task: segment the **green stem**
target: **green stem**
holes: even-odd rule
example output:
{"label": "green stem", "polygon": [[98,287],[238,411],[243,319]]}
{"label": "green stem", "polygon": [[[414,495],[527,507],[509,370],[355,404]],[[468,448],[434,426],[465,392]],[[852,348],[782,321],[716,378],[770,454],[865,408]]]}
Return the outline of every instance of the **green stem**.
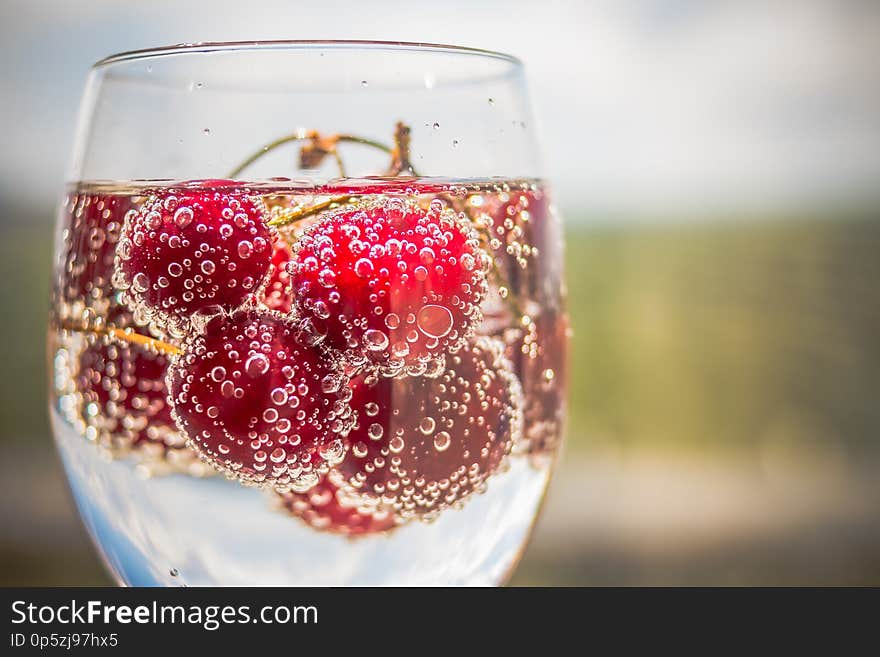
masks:
{"label": "green stem", "polygon": [[278,228],[291,224],[304,218],[323,211],[334,205],[348,202],[353,197],[349,195],[344,195],[331,198],[305,207],[288,210],[283,212],[278,216],[268,222],[268,225]]}
{"label": "green stem", "polygon": [[[395,127],[394,146],[389,146],[381,142],[348,134],[337,134],[322,138],[316,131],[306,132],[302,131],[279,138],[264,146],[241,163],[238,167],[227,175],[232,179],[265,154],[288,143],[300,141],[313,141],[316,149],[317,159],[313,159],[313,154],[309,153],[308,162],[319,162],[324,155],[329,154],[335,159],[341,178],[347,177],[343,161],[336,147],[340,142],[356,143],[382,151],[392,156],[392,163],[386,175],[398,176],[405,171],[414,177],[419,175],[409,161],[409,152],[410,130],[404,123],[398,122]],[[343,194],[309,206],[285,210],[267,223],[274,227],[283,227],[336,205],[349,202],[354,195]],[[301,159],[306,160],[306,147],[303,147]]]}
{"label": "green stem", "polygon": [[391,155],[392,151],[392,148],[386,144],[373,140],[352,135],[343,134],[337,136],[338,141],[343,142],[356,143],[371,147],[385,152]]}
{"label": "green stem", "polygon": [[339,154],[337,149],[332,150],[332,155],[337,165],[338,170],[341,178],[346,178],[346,172],[344,164],[342,159]]}
{"label": "green stem", "polygon": [[[303,132],[297,132],[277,139],[268,143],[252,154],[235,168],[227,174],[227,178],[233,179],[266,154],[280,147],[289,143],[312,140],[312,136]],[[377,141],[352,135],[343,134],[336,137],[337,142],[357,143],[391,154],[393,151],[392,147]],[[335,151],[333,154],[339,168],[341,177],[345,177],[345,170],[341,159]]]}
{"label": "green stem", "polygon": [[227,174],[227,178],[233,179],[257,160],[267,153],[278,148],[288,143],[307,140],[310,138],[301,133],[295,133],[277,139],[265,145],[246,159],[237,167]]}

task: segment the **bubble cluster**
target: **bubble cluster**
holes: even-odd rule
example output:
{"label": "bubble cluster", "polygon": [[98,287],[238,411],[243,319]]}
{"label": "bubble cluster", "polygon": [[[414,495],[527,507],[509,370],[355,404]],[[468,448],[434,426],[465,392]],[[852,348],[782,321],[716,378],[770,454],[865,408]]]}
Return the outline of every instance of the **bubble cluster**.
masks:
{"label": "bubble cluster", "polygon": [[418,375],[441,372],[445,355],[462,347],[481,320],[480,304],[487,291],[488,257],[480,246],[479,237],[470,222],[435,199],[426,210],[410,200],[393,197],[361,202],[326,214],[318,223],[306,230],[296,246],[289,267],[294,303],[298,311],[326,328],[329,344],[344,352],[350,365],[371,367],[383,376]]}
{"label": "bubble cluster", "polygon": [[206,324],[203,332],[191,335],[183,345],[183,353],[172,360],[167,377],[174,418],[193,449],[216,468],[245,483],[270,485],[280,490],[304,491],[315,485],[326,471],[342,459],[345,449],[343,441],[355,420],[348,402],[352,393],[338,360],[325,350],[302,343],[298,326],[282,314],[272,311],[242,310],[229,315],[217,315]]}
{"label": "bubble cluster", "polygon": [[[79,398],[79,410],[88,438],[112,449],[129,448],[144,443],[157,443],[164,446],[174,447],[182,444],[170,412],[165,386],[167,356],[140,345],[115,340],[104,335],[96,334],[89,337],[78,356],[75,377],[75,385]],[[132,326],[131,315],[117,307],[109,314],[108,323],[120,329]]]}
{"label": "bubble cluster", "polygon": [[173,333],[182,335],[188,327],[192,315],[235,310],[260,286],[269,271],[273,236],[265,223],[266,209],[261,199],[247,196],[206,191],[199,193],[165,193],[151,197],[135,212],[127,216],[116,251],[114,285],[124,292],[124,299],[139,320],[155,321]]}
{"label": "bubble cluster", "polygon": [[520,327],[508,329],[509,339],[507,352],[521,381],[524,392],[525,448],[529,453],[541,453],[551,451],[557,448],[562,438],[566,409],[566,397],[568,370],[567,360],[570,329],[567,314],[548,312],[533,317],[526,315],[520,320]]}
{"label": "bubble cluster", "polygon": [[82,193],[69,196],[61,211],[66,215],[61,236],[61,248],[56,277],[56,298],[61,309],[101,306],[105,309],[113,292],[112,280],[115,252],[126,214],[132,210],[133,205],[130,198],[105,194]]}
{"label": "bubble cluster", "polygon": [[[535,239],[537,234],[545,230],[547,222],[544,218],[547,212],[546,197],[541,191],[533,189],[507,189],[495,194],[476,194],[469,197],[467,203],[470,212],[488,227],[490,238],[490,245],[494,251],[501,252],[500,263],[513,262],[521,269],[526,269],[531,262],[538,262],[540,253],[540,241]],[[510,275],[519,276],[514,270]]]}
{"label": "bubble cluster", "polygon": [[[267,226],[267,204],[299,210],[328,195],[308,190],[266,193],[263,198],[227,181],[193,181],[144,196],[89,192],[72,195],[65,206],[55,312],[69,327],[54,358],[59,408],[86,437],[116,454],[139,453],[137,471],[222,472],[244,484],[270,487],[283,510],[317,530],[352,536],[381,533],[414,519],[433,520],[442,510],[459,507],[502,468],[509,453],[543,454],[559,446],[565,406],[567,318],[563,311],[559,235],[547,198],[537,183],[500,182],[483,185],[412,182],[390,191],[380,182],[330,209],[317,212],[277,232]],[[108,325],[134,332],[140,339],[129,343]],[[151,349],[148,333],[168,343],[169,350]]]}
{"label": "bubble cluster", "polygon": [[286,266],[290,258],[290,247],[286,239],[282,235],[277,235],[273,247],[270,272],[262,296],[263,303],[267,308],[287,314],[291,310],[290,279]]}
{"label": "bubble cluster", "polygon": [[[214,471],[201,462],[186,445],[171,416],[165,388],[167,356],[144,344],[119,340],[108,333],[63,336],[53,360],[54,372],[54,391],[58,398],[58,409],[71,425],[110,458],[136,457],[135,471],[139,477],[152,477],[176,472],[203,478]],[[123,330],[129,334],[149,339],[133,322],[130,313],[117,306],[110,309],[106,318],[100,320],[100,326]]]}
{"label": "bubble cluster", "polygon": [[359,498],[334,485],[325,479],[307,492],[303,493],[288,492],[280,495],[280,501],[284,509],[317,530],[352,537],[386,532],[395,526],[395,517],[389,510],[377,508],[362,504]]}
{"label": "bubble cluster", "polygon": [[522,391],[511,364],[503,354],[503,342],[483,336],[447,359],[447,368],[437,377],[380,378],[371,383],[364,378],[354,380],[352,406],[358,410],[357,422],[348,439],[352,451],[329,477],[359,494],[365,505],[391,509],[401,519],[417,517],[429,519],[445,508],[459,504],[473,492],[481,490],[487,478],[500,467],[504,458],[522,437]]}
{"label": "bubble cluster", "polygon": [[497,255],[496,261],[509,286],[506,293],[527,303],[538,303],[543,311],[561,312],[564,295],[562,247],[562,238],[559,223],[552,218],[553,212],[549,197],[542,189],[532,185],[524,185],[492,194],[474,196],[469,199],[469,205],[476,203],[480,220],[490,227],[491,238],[490,246]]}

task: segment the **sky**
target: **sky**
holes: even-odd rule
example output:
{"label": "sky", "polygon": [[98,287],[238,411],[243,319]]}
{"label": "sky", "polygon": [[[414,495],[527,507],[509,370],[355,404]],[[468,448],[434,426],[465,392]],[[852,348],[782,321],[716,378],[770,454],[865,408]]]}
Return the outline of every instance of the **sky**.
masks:
{"label": "sky", "polygon": [[65,179],[80,95],[90,63],[112,52],[183,42],[272,38],[355,38],[436,42],[497,49],[524,59],[546,170],[563,209],[571,216],[698,214],[721,209],[806,207],[876,199],[880,170],[880,2],[803,0],[799,2],[660,0],[427,2],[281,1],[121,2],[117,0],[0,0],[0,122],[5,132],[0,153],[0,200],[3,206],[52,206]]}

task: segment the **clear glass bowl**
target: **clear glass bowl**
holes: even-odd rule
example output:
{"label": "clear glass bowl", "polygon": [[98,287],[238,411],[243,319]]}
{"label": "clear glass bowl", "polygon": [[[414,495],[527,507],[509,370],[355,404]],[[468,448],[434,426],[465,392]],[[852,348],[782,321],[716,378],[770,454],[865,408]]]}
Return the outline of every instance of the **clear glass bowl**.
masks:
{"label": "clear glass bowl", "polygon": [[507,55],[449,46],[372,42],[262,42],[185,45],[116,55],[95,64],[86,87],[67,194],[59,212],[49,349],[53,365],[51,412],[55,436],[80,513],[109,567],[121,583],[133,585],[391,585],[499,584],[509,575],[529,535],[561,440],[565,411],[567,333],[559,222],[541,172],[521,62]]}

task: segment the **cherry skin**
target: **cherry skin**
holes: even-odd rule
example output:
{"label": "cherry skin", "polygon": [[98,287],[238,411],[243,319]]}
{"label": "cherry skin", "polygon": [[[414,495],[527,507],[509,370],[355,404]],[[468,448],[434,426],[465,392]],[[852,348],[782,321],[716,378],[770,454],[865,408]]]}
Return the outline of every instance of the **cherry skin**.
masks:
{"label": "cherry skin", "polygon": [[386,510],[360,506],[357,497],[350,494],[325,479],[306,493],[289,492],[280,495],[282,506],[291,514],[301,519],[312,528],[329,533],[334,533],[352,537],[386,532],[395,526],[394,514]]}
{"label": "cherry skin", "polygon": [[481,490],[489,476],[499,469],[505,457],[520,440],[522,428],[522,391],[510,363],[503,355],[503,343],[492,338],[480,337],[447,359],[447,368],[439,377],[405,377],[396,379],[360,377],[352,381],[353,392],[352,405],[357,411],[357,423],[348,438],[349,451],[344,460],[330,476],[331,481],[349,486],[363,497],[364,504],[392,510],[399,518],[432,517],[445,508],[459,504],[473,492]]}
{"label": "cherry skin", "polygon": [[287,265],[291,256],[290,246],[285,238],[279,234],[276,238],[273,248],[270,273],[263,292],[262,302],[267,308],[284,313],[289,313],[292,303],[290,292],[290,276],[287,270]]}
{"label": "cherry skin", "polygon": [[[79,354],[75,380],[76,389],[81,398],[81,417],[86,425],[86,434],[107,448],[135,448],[150,444],[179,448],[181,444],[167,399],[165,380],[168,357],[146,346],[99,335],[90,335],[86,344]],[[116,328],[133,328],[130,313],[115,307],[108,316],[107,325]]]}
{"label": "cherry skin", "polygon": [[511,192],[501,199],[495,196],[472,198],[478,202],[478,207],[470,207],[469,214],[478,216],[482,214],[485,222],[489,224],[496,264],[507,288],[514,297],[540,300],[542,307],[557,312],[561,311],[563,280],[562,238],[560,224],[554,215],[549,196],[541,190],[526,189]]}
{"label": "cherry skin", "polygon": [[192,333],[183,344],[183,353],[173,358],[168,372],[167,383],[177,425],[188,440],[189,445],[217,469],[246,484],[265,485],[302,492],[313,486],[344,454],[343,440],[354,420],[348,401],[352,395],[338,358],[325,349],[307,344],[297,324],[278,312],[251,309],[211,318],[200,333]]}
{"label": "cherry skin", "polygon": [[294,304],[299,313],[326,327],[328,344],[344,352],[349,364],[367,366],[384,376],[434,374],[441,372],[445,355],[462,347],[481,320],[480,304],[487,290],[488,258],[481,247],[476,230],[461,216],[435,200],[427,210],[401,197],[361,202],[332,211],[305,231],[295,246],[289,268]]}
{"label": "cherry skin", "polygon": [[101,302],[108,303],[113,293],[112,278],[117,244],[126,214],[133,208],[130,200],[126,197],[103,194],[83,194],[70,195],[64,208],[67,218],[62,237],[62,254],[58,266],[56,297],[67,304],[82,301],[86,306],[94,307]]}
{"label": "cherry skin", "polygon": [[533,317],[524,317],[518,329],[508,329],[505,333],[509,335],[507,353],[522,384],[525,402],[524,409],[524,436],[528,452],[532,454],[551,452],[559,445],[562,439],[566,409],[566,396],[568,376],[568,345],[570,334],[570,327],[567,313],[548,311]]}
{"label": "cherry skin", "polygon": [[212,314],[219,310],[230,312],[240,307],[262,283],[270,267],[272,232],[265,222],[266,210],[261,199],[241,194],[231,194],[214,191],[190,191],[182,189],[177,193],[172,191],[151,197],[136,212],[129,215],[123,227],[116,254],[114,284],[124,292],[124,298],[139,321],[150,320],[174,334],[181,335],[189,328],[189,319],[196,314]]}

